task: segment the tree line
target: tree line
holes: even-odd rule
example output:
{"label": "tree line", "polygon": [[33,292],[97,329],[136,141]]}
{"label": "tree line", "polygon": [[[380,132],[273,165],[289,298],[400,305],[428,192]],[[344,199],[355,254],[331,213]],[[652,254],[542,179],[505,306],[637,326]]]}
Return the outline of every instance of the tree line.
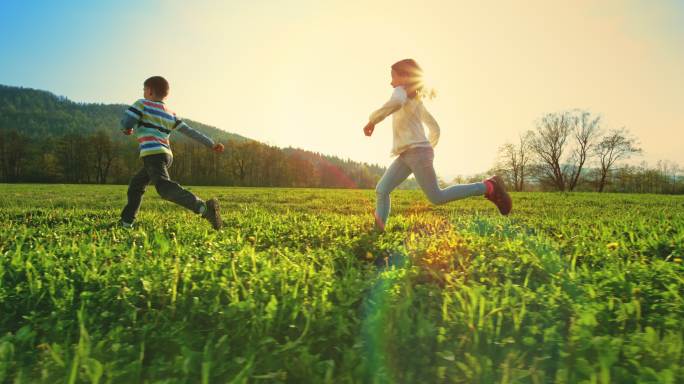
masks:
{"label": "tree line", "polygon": [[[186,139],[178,139],[172,145],[174,160],[169,172],[173,178],[187,184],[200,185],[291,187],[373,188],[384,169],[378,166],[351,161],[293,148],[283,149],[250,140],[238,141],[232,140],[224,142],[227,150],[222,154],[213,153],[203,146]],[[15,129],[0,129],[0,182],[11,182],[115,183],[126,184],[134,172],[141,167],[136,145],[128,141],[114,139],[109,132],[99,131],[85,135],[73,132],[42,138],[32,137]]]}
{"label": "tree line", "polygon": [[654,167],[644,162],[638,165],[628,165],[623,161],[643,153],[637,139],[625,128],[603,129],[601,117],[584,110],[578,109],[545,114],[537,121],[535,129],[520,134],[517,143],[507,143],[499,148],[497,163],[491,171],[502,174],[515,191],[535,190],[619,192],[684,194],[684,179],[680,174],[680,167],[675,163],[660,160]]}
{"label": "tree line", "polygon": [[[126,183],[140,166],[137,145],[129,136],[122,135],[117,124],[126,106],[85,103],[76,103],[48,92],[0,85],[0,182]],[[173,132],[172,147],[175,161],[170,169],[171,176],[185,184],[205,185],[285,187],[372,188],[385,170],[381,167],[299,149],[274,147],[194,121],[184,119],[192,126],[217,139],[227,147],[223,154],[217,154],[179,134]]]}
{"label": "tree line", "polygon": [[[77,103],[45,91],[0,85],[0,182],[126,183],[140,165],[137,147],[129,137],[120,134],[118,122],[126,106],[113,104]],[[499,148],[496,165],[486,173],[500,173],[514,190],[626,192],[649,193],[684,193],[684,179],[677,164],[663,160],[651,167],[644,162],[637,165],[624,164],[626,160],[642,153],[637,139],[625,128],[605,129],[600,116],[578,109],[545,114],[535,124],[535,128],[520,134],[516,143],[507,143]],[[373,188],[384,171],[382,167],[293,148],[280,148],[268,145],[194,121],[183,119],[191,125],[226,144],[226,153],[216,154],[176,132],[172,142],[174,163],[170,170],[172,177],[185,184],[239,186]],[[468,182],[481,179],[487,174],[455,178],[453,182]],[[406,189],[418,188],[415,180],[410,179],[400,187]]]}

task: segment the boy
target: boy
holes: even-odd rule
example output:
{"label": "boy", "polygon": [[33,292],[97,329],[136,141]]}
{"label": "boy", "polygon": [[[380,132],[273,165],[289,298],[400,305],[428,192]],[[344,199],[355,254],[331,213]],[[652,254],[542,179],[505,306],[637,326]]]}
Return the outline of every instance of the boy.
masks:
{"label": "boy", "polygon": [[164,103],[169,91],[169,83],[162,76],[155,76],[147,79],[144,83],[144,98],[137,101],[126,111],[121,121],[123,134],[130,135],[134,132],[139,143],[140,155],[143,162],[143,167],[131,180],[127,194],[128,202],[121,214],[120,224],[125,228],[131,228],[140,206],[145,189],[148,184],[154,184],[158,193],[162,198],[180,205],[198,214],[210,222],[214,229],[219,230],[222,225],[218,202],[215,198],[204,202],[189,191],[170,179],[168,169],[171,165],[173,158],[169,143],[169,136],[172,130],[177,130],[219,153],[223,152],[224,146],[190,127],[169,110]]}

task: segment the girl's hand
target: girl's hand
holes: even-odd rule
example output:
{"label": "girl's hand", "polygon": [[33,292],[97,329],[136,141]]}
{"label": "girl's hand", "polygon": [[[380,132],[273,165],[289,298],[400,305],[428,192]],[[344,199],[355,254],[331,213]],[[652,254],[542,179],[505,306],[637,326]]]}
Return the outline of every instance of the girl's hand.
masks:
{"label": "girl's hand", "polygon": [[373,123],[369,122],[363,129],[365,135],[367,136],[371,136],[374,130],[375,126]]}
{"label": "girl's hand", "polygon": [[133,133],[133,129],[126,129],[122,130],[122,132],[124,135],[131,135]]}
{"label": "girl's hand", "polygon": [[212,148],[213,151],[218,153],[222,153],[224,150],[224,145],[220,143],[216,143]]}

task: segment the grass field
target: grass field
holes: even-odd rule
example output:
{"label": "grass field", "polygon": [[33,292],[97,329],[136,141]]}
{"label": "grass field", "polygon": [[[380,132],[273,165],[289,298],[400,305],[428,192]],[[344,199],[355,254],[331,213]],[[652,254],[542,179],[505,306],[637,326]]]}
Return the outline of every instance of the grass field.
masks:
{"label": "grass field", "polygon": [[429,205],[419,191],[399,191],[393,194],[393,211],[386,234],[373,234],[370,213],[374,203],[374,191],[338,190],[191,188],[202,197],[218,196],[222,203],[225,228],[215,233],[206,222],[158,198],[152,187],[146,196],[137,228],[131,231],[110,228],[125,200],[124,186],[0,185],[0,382],[112,382],[223,383],[227,382],[522,383],[679,383],[684,381],[684,197],[641,195],[555,194],[515,193],[513,215],[502,218],[488,201],[478,197],[437,207]]}

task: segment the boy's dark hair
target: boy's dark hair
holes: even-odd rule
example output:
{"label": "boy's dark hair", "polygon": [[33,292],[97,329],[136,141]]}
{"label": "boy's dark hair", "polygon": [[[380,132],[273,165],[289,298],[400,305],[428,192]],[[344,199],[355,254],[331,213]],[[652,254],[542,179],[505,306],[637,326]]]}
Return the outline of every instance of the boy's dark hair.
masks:
{"label": "boy's dark hair", "polygon": [[147,79],[144,83],[144,87],[149,87],[156,97],[164,98],[168,95],[169,91],[169,85],[168,81],[164,78],[160,76],[154,76]]}

